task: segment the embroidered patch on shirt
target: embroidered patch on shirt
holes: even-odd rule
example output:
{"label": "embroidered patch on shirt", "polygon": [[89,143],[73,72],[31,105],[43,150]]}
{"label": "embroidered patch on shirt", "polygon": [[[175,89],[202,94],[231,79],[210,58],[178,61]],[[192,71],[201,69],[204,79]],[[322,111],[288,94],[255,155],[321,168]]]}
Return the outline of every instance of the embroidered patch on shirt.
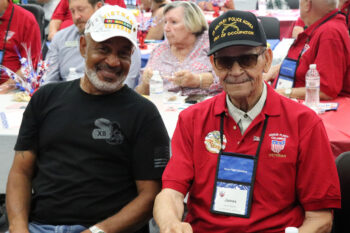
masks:
{"label": "embroidered patch on shirt", "polygon": [[284,134],[276,133],[271,133],[273,134],[269,134],[269,135],[271,139],[271,151],[275,153],[276,154],[270,154],[270,157],[275,157],[284,158],[287,156],[284,154],[279,153],[284,150],[287,143],[287,139],[289,136]]}

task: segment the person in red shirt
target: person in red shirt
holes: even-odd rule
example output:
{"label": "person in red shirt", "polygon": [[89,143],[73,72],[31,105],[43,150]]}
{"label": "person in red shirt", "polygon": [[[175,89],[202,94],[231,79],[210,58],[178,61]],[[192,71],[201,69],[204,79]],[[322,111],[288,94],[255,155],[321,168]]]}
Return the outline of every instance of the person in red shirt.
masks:
{"label": "person in red shirt", "polygon": [[[22,45],[24,45],[31,51],[31,58],[35,67],[41,55],[41,39],[39,26],[33,14],[21,7],[13,4],[11,0],[0,0],[0,62],[2,66],[6,67],[20,75],[22,75],[20,70],[21,66],[18,54],[16,51],[17,49],[22,57],[27,57],[25,49]],[[5,93],[15,88],[15,82],[2,71],[0,73],[0,94]]]}
{"label": "person in red shirt", "polygon": [[[320,73],[320,100],[327,100],[333,99],[339,96],[350,96],[350,41],[345,16],[339,13],[336,0],[315,0],[312,5],[311,2],[306,0],[301,0],[300,5],[300,14],[301,18],[307,27],[304,32],[300,33],[290,48],[286,58],[281,64],[272,68],[265,76],[265,81],[274,80],[274,86],[280,94],[293,98],[305,99],[305,76],[310,64],[316,64],[318,72]],[[284,75],[283,80],[286,80],[285,73],[288,69],[290,74],[287,78],[288,81],[281,85],[280,78]],[[285,63],[290,67],[284,66]]]}
{"label": "person in red shirt", "polygon": [[[272,50],[266,46],[266,36],[255,15],[245,11],[228,11],[214,20],[209,27],[210,50],[208,54],[215,72],[225,92],[190,107],[180,113],[171,146],[172,155],[162,177],[163,189],[156,198],[153,213],[161,232],[184,233],[232,233],[283,233],[287,226],[299,227],[299,233],[330,232],[332,224],[332,208],[339,208],[341,199],[338,177],[333,156],[325,129],[321,119],[312,110],[301,104],[280,95],[263,81],[263,73],[269,70],[272,60]],[[188,212],[184,222],[180,221],[184,211],[184,197],[188,192]]]}
{"label": "person in red shirt", "polygon": [[[60,30],[69,26],[73,24],[73,22],[71,13],[69,9],[69,0],[61,0],[53,13],[49,26],[48,40],[51,41],[54,35]],[[121,7],[126,8],[126,6],[124,0],[105,0],[104,2],[107,4],[113,5],[117,5]]]}

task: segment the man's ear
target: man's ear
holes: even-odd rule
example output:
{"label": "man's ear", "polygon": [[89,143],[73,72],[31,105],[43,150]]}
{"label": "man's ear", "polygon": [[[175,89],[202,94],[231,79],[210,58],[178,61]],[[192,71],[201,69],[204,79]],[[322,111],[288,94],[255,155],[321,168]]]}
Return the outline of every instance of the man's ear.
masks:
{"label": "man's ear", "polygon": [[95,6],[95,10],[96,10],[102,7],[103,6],[103,2],[99,1],[100,2],[97,2]]}
{"label": "man's ear", "polygon": [[273,54],[271,48],[267,48],[265,52],[264,53],[265,63],[264,70],[262,70],[266,73],[268,72],[271,66],[273,58]]}
{"label": "man's ear", "polygon": [[81,56],[85,58],[87,43],[85,36],[86,35],[82,35],[80,38],[80,49],[79,47],[81,55]]}

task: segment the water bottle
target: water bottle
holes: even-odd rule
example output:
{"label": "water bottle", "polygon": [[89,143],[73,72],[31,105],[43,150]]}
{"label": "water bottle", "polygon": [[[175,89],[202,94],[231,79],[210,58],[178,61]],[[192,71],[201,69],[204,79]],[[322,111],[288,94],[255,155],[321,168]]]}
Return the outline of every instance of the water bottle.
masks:
{"label": "water bottle", "polygon": [[306,79],[306,90],[305,101],[305,105],[317,112],[318,112],[319,101],[320,81],[320,76],[316,68],[316,64],[310,64],[309,69],[306,74],[305,81]]}
{"label": "water bottle", "polygon": [[298,233],[298,231],[299,233],[298,228],[294,227],[288,227],[285,229],[285,233]]}
{"label": "water bottle", "polygon": [[153,75],[150,80],[149,84],[150,92],[149,90],[151,102],[152,101],[160,110],[163,106],[163,92],[164,94],[163,80],[159,73],[159,71],[155,70],[153,71]]}
{"label": "water bottle", "polygon": [[266,0],[258,0],[258,3],[259,15],[266,15],[266,11],[267,7],[266,4]]}
{"label": "water bottle", "polygon": [[80,77],[76,71],[76,68],[74,67],[70,67],[69,69],[69,73],[66,79],[66,81],[69,81],[74,80],[80,78]]}

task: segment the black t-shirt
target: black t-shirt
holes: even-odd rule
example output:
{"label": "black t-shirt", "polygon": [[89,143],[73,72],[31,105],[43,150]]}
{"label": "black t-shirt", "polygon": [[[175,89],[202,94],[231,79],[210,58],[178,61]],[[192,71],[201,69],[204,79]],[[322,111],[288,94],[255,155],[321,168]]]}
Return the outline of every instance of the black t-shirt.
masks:
{"label": "black t-shirt", "polygon": [[38,90],[34,95],[26,108],[16,145],[14,150],[33,150],[37,153],[35,174],[32,182],[33,192],[30,220],[45,224],[60,225],[78,224],[88,226],[92,225],[113,215],[137,196],[135,180],[160,180],[165,166],[169,158],[169,138],[159,112],[152,103],[126,86],[116,93],[105,95],[89,95],[80,89],[79,80],[46,85]]}

